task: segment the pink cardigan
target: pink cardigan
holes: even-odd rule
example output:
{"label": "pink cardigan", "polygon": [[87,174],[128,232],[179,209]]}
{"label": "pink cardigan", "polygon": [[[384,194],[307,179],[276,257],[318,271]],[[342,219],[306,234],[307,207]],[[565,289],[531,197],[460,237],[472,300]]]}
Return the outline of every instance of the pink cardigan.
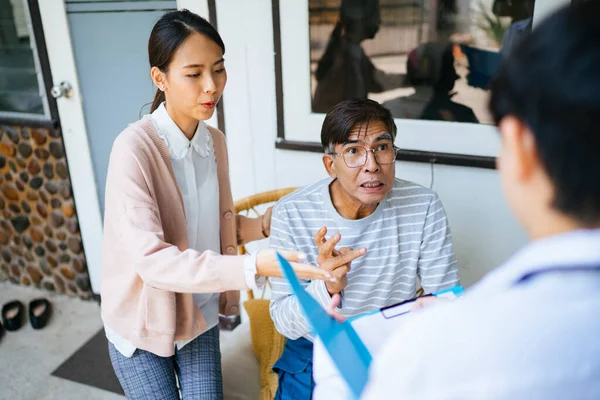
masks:
{"label": "pink cardigan", "polygon": [[191,294],[226,292],[221,294],[220,313],[228,315],[239,314],[239,290],[247,290],[243,266],[243,256],[237,256],[237,245],[263,238],[261,220],[246,218],[235,214],[230,186],[225,137],[219,130],[210,127],[216,153],[220,202],[220,229],[221,251],[224,255],[208,251],[203,253],[188,248],[185,213],[182,198],[175,179],[168,150],[148,116],[126,128],[115,140],[109,162],[106,191],[101,286],[102,320],[120,335],[139,348],[161,356],[174,355],[174,341],[191,339],[206,329],[206,323]]}

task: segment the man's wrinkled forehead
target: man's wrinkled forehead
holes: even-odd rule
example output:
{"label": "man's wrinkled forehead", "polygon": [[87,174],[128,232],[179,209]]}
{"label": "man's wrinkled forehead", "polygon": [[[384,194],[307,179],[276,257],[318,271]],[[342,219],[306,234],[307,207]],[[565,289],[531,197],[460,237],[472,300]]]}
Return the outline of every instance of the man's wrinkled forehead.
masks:
{"label": "man's wrinkled forehead", "polygon": [[380,142],[393,142],[393,138],[392,135],[386,132],[382,132],[380,133],[375,133],[368,135],[364,136],[366,135],[351,134],[348,138],[342,145],[357,143],[362,144],[368,144]]}
{"label": "man's wrinkled forehead", "polygon": [[368,123],[360,123],[355,125],[349,134],[347,139],[343,144],[352,143],[373,143],[381,141],[394,141],[393,135],[389,131],[386,124],[381,121],[371,121]]}

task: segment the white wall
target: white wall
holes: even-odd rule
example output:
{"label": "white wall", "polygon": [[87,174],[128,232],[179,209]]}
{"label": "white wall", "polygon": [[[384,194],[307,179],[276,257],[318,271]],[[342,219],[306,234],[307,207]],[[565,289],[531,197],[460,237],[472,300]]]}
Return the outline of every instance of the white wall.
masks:
{"label": "white wall", "polygon": [[[232,185],[234,198],[238,198],[261,191],[284,187],[305,185],[325,176],[320,154],[280,150],[274,148],[277,134],[276,119],[274,59],[271,0],[230,0],[226,2],[217,2],[218,26],[227,48],[225,56],[229,79],[225,95],[225,119],[228,142]],[[505,260],[526,241],[526,237],[510,213],[502,198],[498,176],[495,171],[471,168],[446,166],[433,166],[434,179],[433,189],[437,191],[446,209],[453,234],[455,248],[459,262],[463,284],[468,286],[482,277],[485,273]],[[432,180],[432,167],[427,164],[398,162],[397,167],[397,176],[429,187]],[[399,132],[398,145],[402,143],[402,132]],[[290,97],[294,93],[283,93]]]}

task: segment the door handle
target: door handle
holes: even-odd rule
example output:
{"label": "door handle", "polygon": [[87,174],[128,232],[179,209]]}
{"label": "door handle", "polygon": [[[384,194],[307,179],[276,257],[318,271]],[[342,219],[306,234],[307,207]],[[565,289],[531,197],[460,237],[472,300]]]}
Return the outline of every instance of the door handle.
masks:
{"label": "door handle", "polygon": [[72,97],[72,93],[73,91],[72,87],[70,83],[66,81],[62,81],[59,85],[54,85],[51,89],[51,94],[53,98],[57,99],[61,97],[70,98]]}

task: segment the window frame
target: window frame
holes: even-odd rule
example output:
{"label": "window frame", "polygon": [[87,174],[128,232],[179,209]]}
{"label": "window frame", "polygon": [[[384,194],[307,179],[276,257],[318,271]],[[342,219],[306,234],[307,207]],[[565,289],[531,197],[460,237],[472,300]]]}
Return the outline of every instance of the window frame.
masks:
{"label": "window frame", "polygon": [[[310,61],[308,0],[298,0],[291,2],[272,0],[272,8],[276,88],[277,136],[275,147],[279,149],[323,153],[322,145],[316,140],[305,140],[298,135],[298,129],[314,132],[316,138],[325,115],[313,112],[310,108]],[[491,125],[436,121],[428,121],[401,119],[395,118],[399,134],[396,146],[400,148],[396,160],[492,169],[496,169],[496,156],[500,149],[500,138],[496,128]],[[469,148],[463,149],[458,146],[458,142],[469,143]],[[298,93],[308,93],[298,102]],[[293,66],[306,67],[301,70]],[[285,32],[280,28],[286,26]],[[436,142],[440,145],[430,145]]]}
{"label": "window frame", "polygon": [[40,114],[13,112],[0,110],[0,123],[18,125],[23,125],[56,129],[59,127],[59,116],[56,101],[50,94],[52,88],[53,82],[42,23],[39,7],[38,0],[21,0],[24,4],[26,15],[28,19],[27,27],[30,35],[30,40],[33,43],[32,50],[37,72],[41,72],[42,82],[38,79],[38,85],[41,94],[43,90],[44,114]]}

